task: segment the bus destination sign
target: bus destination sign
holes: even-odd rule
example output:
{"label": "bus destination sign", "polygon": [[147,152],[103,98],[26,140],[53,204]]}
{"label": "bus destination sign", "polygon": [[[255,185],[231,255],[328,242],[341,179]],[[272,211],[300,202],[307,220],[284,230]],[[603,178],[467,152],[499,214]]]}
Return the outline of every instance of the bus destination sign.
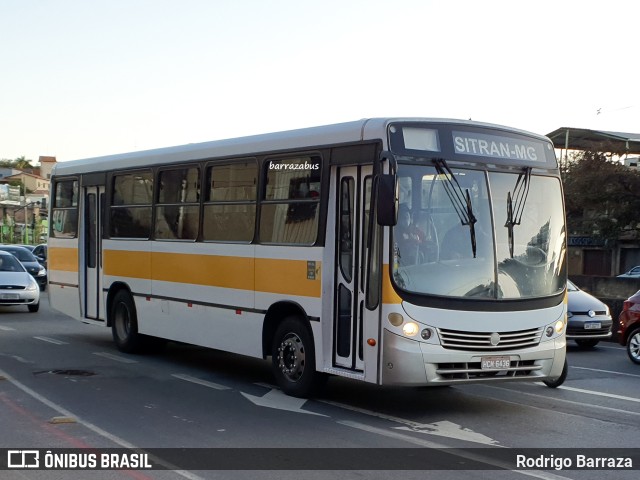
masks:
{"label": "bus destination sign", "polygon": [[514,138],[502,136],[471,132],[466,132],[452,131],[454,149],[456,154],[486,157],[520,161],[540,162],[544,163],[546,161],[545,146],[543,142],[528,141],[521,138]]}

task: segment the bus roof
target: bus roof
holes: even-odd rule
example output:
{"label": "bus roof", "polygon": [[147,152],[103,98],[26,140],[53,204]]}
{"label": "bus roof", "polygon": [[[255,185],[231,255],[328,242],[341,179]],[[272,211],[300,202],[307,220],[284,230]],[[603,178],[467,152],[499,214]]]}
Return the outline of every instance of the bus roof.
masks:
{"label": "bus roof", "polygon": [[55,165],[52,175],[65,175],[89,173],[114,169],[134,168],[139,166],[158,165],[236,156],[249,156],[260,153],[293,149],[320,147],[324,145],[356,142],[379,139],[385,139],[387,125],[392,122],[409,121],[414,122],[418,121],[458,124],[514,131],[548,141],[546,137],[528,132],[493,124],[464,120],[435,118],[399,117],[369,118],[349,122],[220,140],[96,157],[60,162]]}

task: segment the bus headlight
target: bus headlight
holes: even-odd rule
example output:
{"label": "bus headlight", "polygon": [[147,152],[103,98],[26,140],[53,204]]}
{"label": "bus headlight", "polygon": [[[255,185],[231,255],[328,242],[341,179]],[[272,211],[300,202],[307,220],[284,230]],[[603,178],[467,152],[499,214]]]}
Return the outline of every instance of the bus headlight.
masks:
{"label": "bus headlight", "polygon": [[563,320],[559,320],[554,323],[556,324],[548,325],[545,329],[545,334],[547,338],[553,337],[555,333],[556,334],[561,335],[564,330],[565,326],[565,322]]}
{"label": "bus headlight", "polygon": [[411,337],[416,336],[419,330],[419,328],[417,324],[413,322],[406,322],[402,327],[403,333],[407,336]]}

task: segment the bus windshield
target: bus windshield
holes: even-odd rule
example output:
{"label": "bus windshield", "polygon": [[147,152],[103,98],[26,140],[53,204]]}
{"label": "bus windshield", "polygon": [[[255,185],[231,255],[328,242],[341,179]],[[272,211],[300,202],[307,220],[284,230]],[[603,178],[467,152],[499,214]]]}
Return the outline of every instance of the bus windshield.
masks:
{"label": "bus windshield", "polygon": [[494,299],[528,299],[552,296],[561,293],[565,287],[565,236],[563,212],[557,206],[562,204],[562,192],[559,178],[532,174],[530,169],[502,172],[446,166],[443,160],[432,165],[398,164],[398,177],[400,204],[398,223],[392,231],[392,278],[399,292],[459,298]]}

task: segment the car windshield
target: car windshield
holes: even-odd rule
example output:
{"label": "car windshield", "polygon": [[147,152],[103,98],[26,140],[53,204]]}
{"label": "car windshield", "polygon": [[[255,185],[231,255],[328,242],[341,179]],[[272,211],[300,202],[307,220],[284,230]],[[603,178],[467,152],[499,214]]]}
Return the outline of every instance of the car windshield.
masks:
{"label": "car windshield", "polygon": [[19,261],[24,262],[37,262],[36,258],[34,257],[32,253],[25,249],[19,249],[1,249],[8,252],[15,256]]}
{"label": "car windshield", "polygon": [[[509,173],[457,168],[449,168],[447,173],[435,165],[414,165],[398,164],[398,178],[400,207],[397,226],[393,228],[393,280],[400,289],[411,293],[455,297],[471,297],[485,299],[518,299],[551,296],[564,291],[566,277],[564,217],[563,219],[561,186],[558,178],[527,174],[527,201],[514,202],[514,193],[523,177],[522,170]],[[519,210],[517,217],[513,211],[516,206]]]}
{"label": "car windshield", "polygon": [[9,272],[9,271],[18,272],[24,272],[25,270],[21,263],[12,255],[0,255],[0,271]]}

